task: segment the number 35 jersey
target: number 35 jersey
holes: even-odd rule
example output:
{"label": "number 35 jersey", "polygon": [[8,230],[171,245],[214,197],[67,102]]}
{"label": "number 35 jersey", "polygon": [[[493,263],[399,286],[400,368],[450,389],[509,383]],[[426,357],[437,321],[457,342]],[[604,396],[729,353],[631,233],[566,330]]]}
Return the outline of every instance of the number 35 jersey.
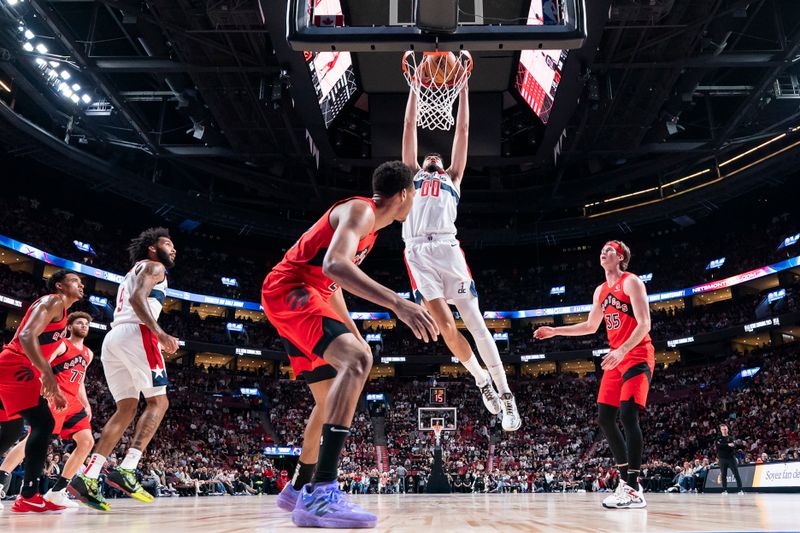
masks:
{"label": "number 35 jersey", "polygon": [[80,387],[84,382],[87,369],[92,359],[92,352],[88,347],[84,346],[80,350],[76,347],[67,338],[63,343],[66,348],[64,353],[54,358],[50,363],[50,365],[55,376],[59,387],[64,394],[69,397],[77,397]]}
{"label": "number 35 jersey", "polygon": [[[630,298],[623,290],[624,282],[628,276],[634,276],[629,272],[624,272],[620,278],[613,286],[609,287],[607,282],[603,284],[599,299],[599,304],[603,313],[609,344],[612,350],[617,348],[627,341],[638,324],[635,318]],[[651,339],[648,333],[633,349],[645,346],[651,343]]]}
{"label": "number 35 jersey", "polygon": [[455,225],[457,214],[457,208],[460,198],[460,193],[447,172],[428,172],[420,169],[414,178],[416,193],[412,209],[402,226],[402,237],[407,244],[413,240],[431,235],[438,236],[455,236],[457,232]]}

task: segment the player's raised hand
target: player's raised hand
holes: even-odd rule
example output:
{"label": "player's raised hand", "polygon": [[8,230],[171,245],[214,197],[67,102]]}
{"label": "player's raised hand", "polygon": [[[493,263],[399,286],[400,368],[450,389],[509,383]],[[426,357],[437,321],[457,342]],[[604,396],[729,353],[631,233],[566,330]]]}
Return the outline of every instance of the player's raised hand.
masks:
{"label": "player's raised hand", "polygon": [[556,331],[554,327],[544,326],[539,328],[535,331],[533,335],[535,339],[540,340],[544,340],[556,336]]}
{"label": "player's raised hand", "polygon": [[396,309],[394,310],[399,319],[409,327],[417,338],[426,342],[438,340],[439,330],[435,322],[429,313],[421,306],[406,300],[401,300]]}
{"label": "player's raised hand", "polygon": [[166,353],[173,354],[177,351],[179,346],[179,342],[177,338],[170,335],[164,332],[162,332],[158,337],[159,342],[162,348]]}

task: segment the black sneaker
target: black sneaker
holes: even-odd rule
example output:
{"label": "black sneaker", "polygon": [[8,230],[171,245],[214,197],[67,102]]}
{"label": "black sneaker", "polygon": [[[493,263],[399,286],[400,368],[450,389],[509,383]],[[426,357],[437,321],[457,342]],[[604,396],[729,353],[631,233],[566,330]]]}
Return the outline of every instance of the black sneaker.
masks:
{"label": "black sneaker", "polygon": [[115,488],[127,494],[134,499],[147,503],[153,503],[154,497],[144,489],[137,480],[135,474],[135,470],[124,469],[119,466],[109,470],[106,479],[106,483]]}
{"label": "black sneaker", "polygon": [[96,479],[89,478],[81,473],[73,478],[67,488],[67,492],[86,505],[94,509],[104,511],[111,510],[109,505],[100,491],[99,485],[99,481]]}

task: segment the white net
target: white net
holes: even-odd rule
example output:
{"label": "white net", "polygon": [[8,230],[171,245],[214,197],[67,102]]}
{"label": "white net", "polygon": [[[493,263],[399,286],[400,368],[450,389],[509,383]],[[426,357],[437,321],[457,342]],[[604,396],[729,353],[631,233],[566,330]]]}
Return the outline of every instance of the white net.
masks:
{"label": "white net", "polygon": [[466,51],[460,51],[455,54],[455,63],[445,59],[446,53],[437,52],[431,53],[423,53],[419,61],[415,52],[408,51],[403,55],[403,72],[407,82],[417,97],[417,126],[431,130],[450,130],[455,121],[453,114],[453,104],[458,95],[467,82],[471,74],[473,65],[471,55]]}

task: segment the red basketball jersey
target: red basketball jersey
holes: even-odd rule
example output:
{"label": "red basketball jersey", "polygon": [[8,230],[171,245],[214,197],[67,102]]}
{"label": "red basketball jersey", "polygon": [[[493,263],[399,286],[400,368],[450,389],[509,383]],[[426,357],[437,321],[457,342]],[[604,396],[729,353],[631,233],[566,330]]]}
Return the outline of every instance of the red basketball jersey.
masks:
{"label": "red basketball jersey", "polygon": [[[38,338],[43,356],[47,359],[57,350],[64,338],[66,333],[67,311],[65,308],[63,314],[60,320],[48,324]],[[46,296],[43,296],[35,301],[27,310],[11,342],[4,346],[4,350],[9,350],[15,354],[27,358],[23,348],[18,338],[19,333],[26,324],[34,307]]]}
{"label": "red basketball jersey", "polygon": [[67,349],[64,353],[56,357],[50,364],[57,381],[60,389],[66,394],[72,396],[77,396],[81,386],[84,382],[87,369],[92,359],[91,352],[88,347],[84,346],[80,350],[67,339],[63,341]]}
{"label": "red basketball jersey", "polygon": [[[616,349],[629,339],[633,331],[638,324],[635,318],[630,298],[623,290],[624,281],[632,273],[624,272],[620,278],[612,287],[608,286],[607,282],[602,285],[599,301],[604,316],[609,343],[611,350]],[[652,341],[648,333],[637,346],[644,346]]]}
{"label": "red basketball jersey", "polygon": [[[301,237],[287,252],[281,262],[274,267],[265,281],[264,287],[277,283],[300,283],[315,288],[326,301],[338,287],[335,282],[325,275],[322,270],[323,261],[333,236],[334,232],[329,219],[332,209],[344,203],[355,200],[368,202],[374,212],[376,208],[374,200],[363,197],[352,197],[337,202],[308,230]],[[358,243],[358,249],[352,261],[357,265],[361,263],[372,248],[376,239],[377,234],[374,230]]]}

